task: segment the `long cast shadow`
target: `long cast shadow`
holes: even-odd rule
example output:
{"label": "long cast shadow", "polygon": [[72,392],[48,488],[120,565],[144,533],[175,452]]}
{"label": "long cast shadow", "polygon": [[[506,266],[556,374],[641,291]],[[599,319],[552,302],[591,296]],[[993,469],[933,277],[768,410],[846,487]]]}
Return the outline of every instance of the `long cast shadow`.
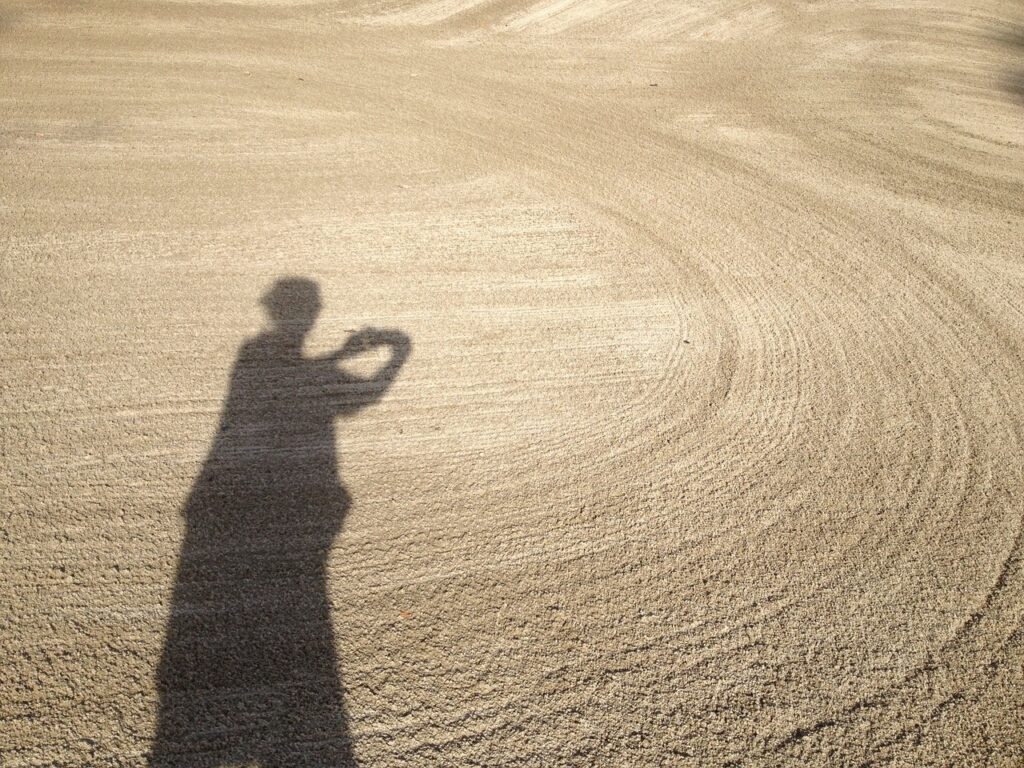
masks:
{"label": "long cast shadow", "polygon": [[[319,359],[303,356],[303,343],[321,309],[317,283],[298,277],[279,280],[263,299],[272,327],[243,344],[235,364],[219,430],[183,510],[186,522],[163,653],[157,676],[160,705],[149,765],[158,768],[257,764],[269,768],[284,766],[354,766],[326,584],[327,556],[351,502],[339,478],[334,420],[357,412],[383,397],[410,352],[410,341],[402,332],[367,329],[354,334],[337,352]],[[377,345],[390,348],[390,359],[369,379],[345,372],[339,364]]]}

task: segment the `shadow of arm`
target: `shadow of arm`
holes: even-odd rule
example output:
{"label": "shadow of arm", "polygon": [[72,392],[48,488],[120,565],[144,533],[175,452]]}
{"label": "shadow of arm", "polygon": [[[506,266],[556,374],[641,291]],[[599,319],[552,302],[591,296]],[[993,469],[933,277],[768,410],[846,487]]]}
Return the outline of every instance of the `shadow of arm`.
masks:
{"label": "shadow of arm", "polygon": [[335,364],[357,356],[375,347],[388,346],[391,352],[389,359],[371,376],[365,378],[344,373],[343,396],[337,407],[339,414],[361,409],[380,400],[387,391],[411,352],[411,339],[401,331],[390,329],[365,329],[350,337],[342,347],[327,358]]}

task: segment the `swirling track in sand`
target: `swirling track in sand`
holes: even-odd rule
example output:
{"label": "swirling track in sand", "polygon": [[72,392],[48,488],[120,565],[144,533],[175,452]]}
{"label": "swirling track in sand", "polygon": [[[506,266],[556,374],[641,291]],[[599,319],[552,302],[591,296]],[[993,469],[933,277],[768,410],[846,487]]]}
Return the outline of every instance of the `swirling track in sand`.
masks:
{"label": "swirling track in sand", "polygon": [[[627,2],[596,0],[363,0],[353,3],[23,5],[0,15],[4,311],[0,413],[4,459],[0,671],[0,761],[6,766],[144,764],[159,706],[154,684],[183,526],[179,513],[215,430],[235,349],[261,325],[257,299],[283,273],[317,279],[326,303],[309,348],[324,353],[362,324],[399,327],[413,339],[414,354],[382,403],[340,426],[340,477],[355,501],[330,558],[330,597],[355,752],[365,765],[1012,765],[1024,762],[1024,575],[1021,570],[1024,463],[1024,154],[1017,17],[1002,3]],[[243,701],[260,693],[234,688],[202,695]]]}

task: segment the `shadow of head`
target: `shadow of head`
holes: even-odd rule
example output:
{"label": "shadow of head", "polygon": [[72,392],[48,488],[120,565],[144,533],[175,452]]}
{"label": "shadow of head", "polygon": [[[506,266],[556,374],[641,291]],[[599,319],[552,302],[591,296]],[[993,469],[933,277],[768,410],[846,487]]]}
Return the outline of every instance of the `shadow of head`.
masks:
{"label": "shadow of head", "polygon": [[275,331],[288,334],[304,335],[313,327],[322,306],[319,287],[316,282],[306,278],[296,277],[285,277],[276,281],[261,300]]}

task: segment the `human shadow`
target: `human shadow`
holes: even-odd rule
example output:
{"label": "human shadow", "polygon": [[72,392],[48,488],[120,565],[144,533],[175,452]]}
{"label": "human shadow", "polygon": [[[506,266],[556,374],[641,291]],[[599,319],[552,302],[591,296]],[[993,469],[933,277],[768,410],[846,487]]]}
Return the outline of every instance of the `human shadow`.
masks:
{"label": "human shadow", "polygon": [[[304,357],[303,344],[321,308],[317,283],[299,277],[279,280],[263,299],[272,327],[244,343],[236,359],[217,435],[183,509],[186,524],[157,681],[160,700],[157,726],[148,762],[155,768],[248,765],[273,767],[354,766],[327,588],[327,559],[352,501],[339,480],[334,420],[357,412],[382,398],[410,353],[410,340],[399,331],[365,329],[354,334],[331,356]],[[389,347],[391,357],[368,379],[344,371],[340,364],[374,347]]]}

